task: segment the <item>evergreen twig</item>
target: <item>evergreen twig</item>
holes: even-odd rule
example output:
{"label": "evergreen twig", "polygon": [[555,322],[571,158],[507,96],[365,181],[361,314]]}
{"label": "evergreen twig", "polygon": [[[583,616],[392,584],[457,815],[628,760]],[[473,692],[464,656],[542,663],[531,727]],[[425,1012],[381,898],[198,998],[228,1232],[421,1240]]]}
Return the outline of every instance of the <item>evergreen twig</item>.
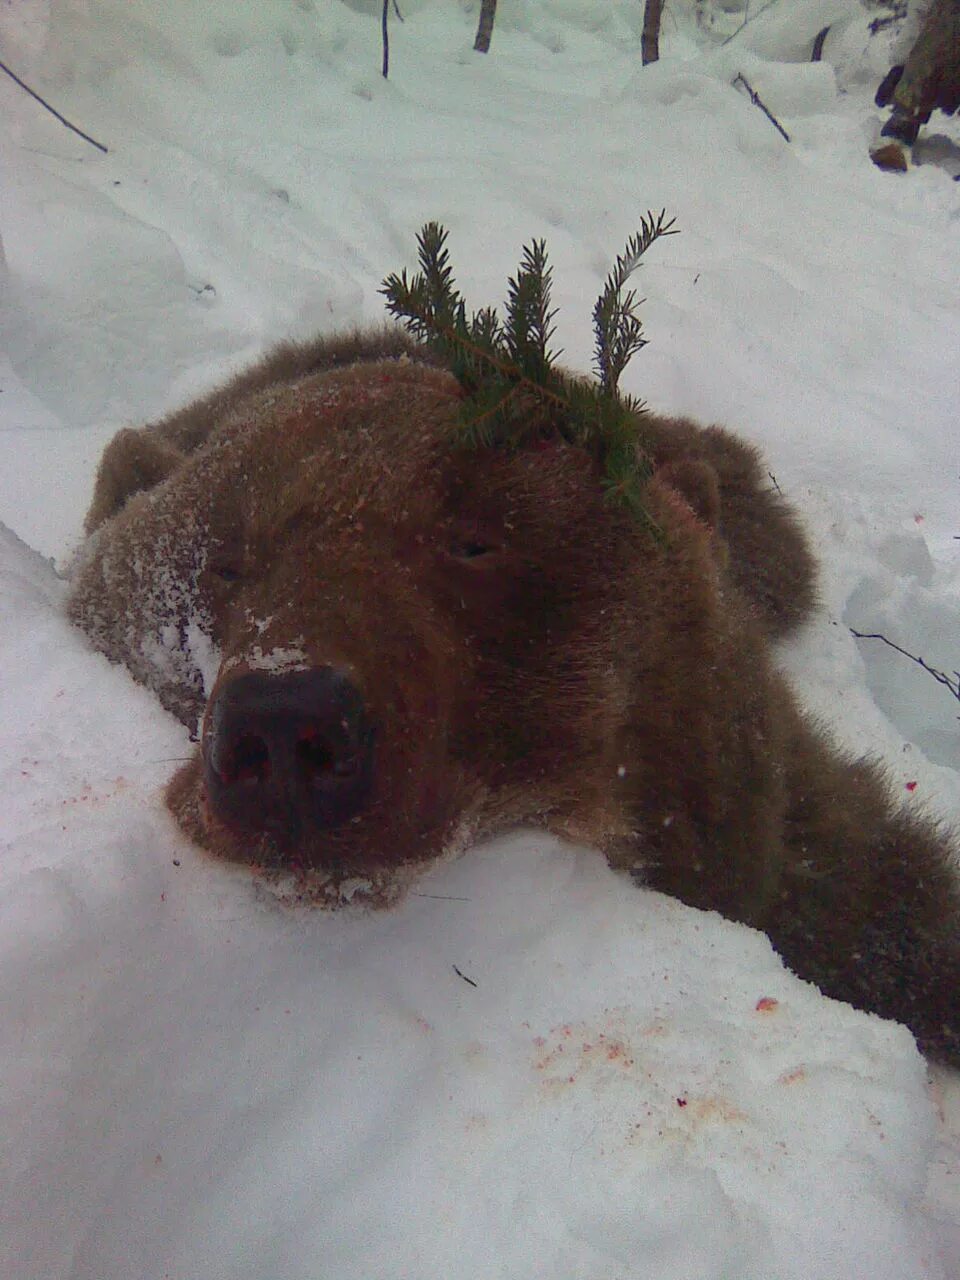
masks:
{"label": "evergreen twig", "polygon": [[637,310],[642,303],[631,289],[624,297],[622,291],[627,281],[639,266],[642,256],[658,238],[677,233],[674,219],[665,222],[666,211],[662,209],[656,220],[649,214],[641,220],[641,231],[629,239],[623,254],[618,257],[594,308],[593,316],[596,339],[595,363],[601,386],[608,394],[617,395],[619,378],[629,360],[646,344]]}
{"label": "evergreen twig", "polygon": [[539,240],[524,248],[520,269],[508,282],[508,327],[506,333],[506,344],[512,358],[523,371],[538,384],[543,382],[557,354],[549,351],[548,344],[555,330],[552,322],[556,312],[549,307],[552,278],[552,270],[547,264],[545,241]]}
{"label": "evergreen twig", "polygon": [[543,239],[524,247],[518,273],[509,279],[505,320],[491,306],[469,314],[454,279],[447,247],[447,231],[437,222],[426,223],[417,235],[419,271],[410,278],[406,270],[386,276],[381,289],[388,310],[417,340],[432,346],[468,394],[457,430],[460,442],[467,447],[520,447],[526,440],[556,436],[587,450],[597,462],[604,491],[660,536],[644,507],[643,488],[650,471],[641,436],[642,402],[619,393],[619,379],[630,358],[645,345],[638,310],[642,300],[624,287],[650,246],[659,238],[676,233],[675,223],[662,212],[642,218],[640,231],[630,238],[609,276],[593,311],[598,379],[595,383],[566,375],[554,366],[559,353],[551,349],[556,311],[550,305],[552,276]]}

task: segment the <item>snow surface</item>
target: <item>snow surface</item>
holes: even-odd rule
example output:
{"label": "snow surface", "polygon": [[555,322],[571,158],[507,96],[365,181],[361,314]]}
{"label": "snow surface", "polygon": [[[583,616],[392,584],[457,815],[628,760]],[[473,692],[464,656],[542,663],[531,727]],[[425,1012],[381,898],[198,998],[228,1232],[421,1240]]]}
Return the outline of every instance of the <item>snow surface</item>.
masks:
{"label": "snow surface", "polygon": [[[876,630],[951,672],[960,617],[957,435],[960,280],[957,125],[934,117],[908,177],[880,174],[866,157],[880,124],[871,93],[910,33],[851,0],[785,0],[747,16],[734,1],[667,6],[659,65],[639,66],[640,5],[624,0],[501,0],[490,55],[474,55],[475,1],[401,0],[388,83],[379,76],[379,0],[263,0],[243,7],[220,0],[0,0],[0,56],[110,151],[103,157],[0,77],[0,429],[0,764],[5,808],[0,829],[0,1275],[16,1280],[357,1277],[726,1280],[952,1280],[960,1271],[960,1084],[955,1073],[929,1075],[905,1030],[826,999],[784,971],[763,936],[632,887],[591,853],[524,831],[429,873],[400,906],[384,913],[293,911],[183,841],[161,803],[162,784],[190,749],[184,730],[63,621],[61,571],[77,543],[97,456],[114,429],[180,403],[279,339],[381,318],[380,278],[412,260],[414,231],[429,217],[446,223],[462,288],[473,303],[499,302],[523,242],[547,237],[566,361],[589,366],[591,306],[612,259],[647,207],[676,213],[684,233],[657,246],[641,276],[649,345],[624,381],[658,408],[730,423],[764,446],[777,482],[801,508],[824,565],[821,614],[782,657],[804,700],[850,748],[883,756],[905,801],[960,820],[958,705],[918,667],[847,629]],[[790,133],[789,145],[731,81],[742,73]],[[822,64],[808,63],[813,36],[830,23]]]}

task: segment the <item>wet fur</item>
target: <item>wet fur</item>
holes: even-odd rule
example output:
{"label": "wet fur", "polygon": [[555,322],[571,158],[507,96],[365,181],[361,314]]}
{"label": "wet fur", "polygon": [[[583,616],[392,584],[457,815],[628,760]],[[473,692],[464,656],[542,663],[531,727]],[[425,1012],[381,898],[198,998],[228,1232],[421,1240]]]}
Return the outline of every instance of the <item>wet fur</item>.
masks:
{"label": "wet fur", "polygon": [[[662,545],[603,497],[590,458],[560,441],[510,455],[463,453],[450,444],[459,388],[400,332],[389,330],[279,348],[232,383],[152,426],[119,434],[104,455],[88,520],[91,539],[77,571],[70,613],[109,657],[124,662],[185,724],[202,724],[208,695],[266,655],[302,650],[308,663],[336,665],[352,674],[381,722],[376,793],[368,811],[295,859],[295,871],[321,871],[335,883],[403,877],[466,836],[530,820],[603,847],[612,865],[665,892],[764,929],[792,968],[832,995],[908,1023],[927,1053],[960,1062],[960,893],[948,843],[933,825],[897,810],[876,767],[844,759],[803,716],[770,659],[770,640],[798,626],[815,602],[814,566],[797,519],[768,482],[757,452],[724,430],[649,414],[645,436],[655,467],[647,502],[666,535]],[[241,845],[207,810],[196,759],[170,784],[168,803],[193,838],[229,858],[277,863],[276,850]],[[204,690],[196,654],[205,634],[221,651]],[[475,560],[462,550],[473,542],[487,549]]]}

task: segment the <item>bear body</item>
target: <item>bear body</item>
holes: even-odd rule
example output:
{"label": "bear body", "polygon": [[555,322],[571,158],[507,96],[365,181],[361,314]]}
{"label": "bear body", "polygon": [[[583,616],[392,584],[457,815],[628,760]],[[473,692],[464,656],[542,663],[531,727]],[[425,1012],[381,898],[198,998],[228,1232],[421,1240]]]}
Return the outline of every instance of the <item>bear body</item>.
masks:
{"label": "bear body", "polygon": [[169,784],[168,803],[191,837],[221,855],[297,878],[318,897],[352,892],[359,883],[384,900],[427,862],[485,832],[531,822],[601,847],[612,864],[644,883],[766,930],[790,966],[828,993],[910,1024],[926,1052],[960,1061],[960,896],[948,846],[934,827],[895,809],[875,768],[843,759],[803,716],[771,660],[770,641],[800,623],[814,600],[813,564],[796,518],[767,484],[756,452],[724,431],[649,415],[643,430],[654,468],[645,496],[660,537],[604,495],[593,458],[559,438],[514,449],[463,450],[454,439],[462,392],[454,379],[398,331],[284,346],[217,392],[149,428],[121,432],[104,454],[71,595],[70,614],[107,656],[123,663],[200,737],[197,753]]}

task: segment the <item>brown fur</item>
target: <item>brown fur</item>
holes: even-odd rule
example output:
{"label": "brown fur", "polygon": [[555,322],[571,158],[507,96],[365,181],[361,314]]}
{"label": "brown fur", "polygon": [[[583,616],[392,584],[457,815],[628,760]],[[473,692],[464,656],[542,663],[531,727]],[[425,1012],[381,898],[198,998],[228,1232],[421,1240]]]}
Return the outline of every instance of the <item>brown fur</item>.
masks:
{"label": "brown fur", "polygon": [[[377,731],[370,793],[351,818],[320,831],[242,834],[210,799],[200,754],[173,779],[167,799],[187,831],[225,857],[292,869],[336,888],[361,878],[382,887],[472,834],[531,820],[602,846],[613,865],[688,902],[764,928],[794,969],[834,995],[909,1023],[927,1051],[960,1061],[960,897],[945,844],[931,826],[897,813],[875,768],[845,761],[805,722],[769,657],[769,638],[795,627],[813,604],[813,566],[800,527],[764,475],[757,453],[721,429],[650,415],[646,433],[655,468],[646,501],[666,537],[660,543],[603,495],[591,459],[560,440],[510,452],[463,453],[451,441],[459,388],[404,338],[390,331],[280,349],[239,380],[141,433],[124,433],[107,449],[88,523],[95,533],[75,577],[70,613],[106,654],[127,664],[187,725],[202,724],[205,752],[216,742],[218,718],[244,678],[267,668],[341,673],[362,700]],[[145,490],[151,453],[163,482]]]}

